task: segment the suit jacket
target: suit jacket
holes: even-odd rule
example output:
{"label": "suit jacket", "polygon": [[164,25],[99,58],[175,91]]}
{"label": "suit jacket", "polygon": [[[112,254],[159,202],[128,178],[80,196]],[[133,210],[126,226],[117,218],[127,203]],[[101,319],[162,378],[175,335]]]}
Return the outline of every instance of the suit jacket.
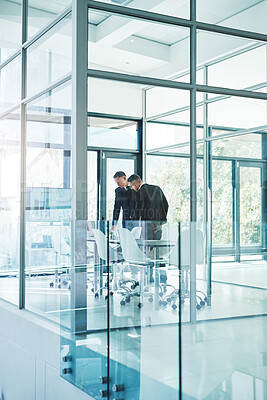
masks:
{"label": "suit jacket", "polygon": [[125,188],[127,189],[118,187],[115,191],[115,198],[113,214],[113,223],[118,220],[120,214],[121,208],[123,212],[122,219],[123,221],[136,219],[135,218],[135,194],[133,190],[132,191],[129,187]]}
{"label": "suit jacket", "polygon": [[143,184],[140,188],[136,194],[136,203],[135,212],[136,218],[146,221],[162,221],[162,222],[167,220],[168,204],[167,200],[163,192],[159,186],[147,184]]}

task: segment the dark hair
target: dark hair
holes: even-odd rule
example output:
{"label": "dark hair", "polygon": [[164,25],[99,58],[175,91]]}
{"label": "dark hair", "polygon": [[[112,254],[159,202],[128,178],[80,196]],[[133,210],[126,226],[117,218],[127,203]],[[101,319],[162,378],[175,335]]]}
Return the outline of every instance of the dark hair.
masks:
{"label": "dark hair", "polygon": [[120,178],[125,176],[126,178],[126,174],[122,171],[118,171],[114,174],[113,178],[115,179],[116,178]]}
{"label": "dark hair", "polygon": [[129,182],[131,182],[136,181],[140,183],[141,182],[142,182],[141,178],[140,176],[136,174],[132,174],[127,180]]}

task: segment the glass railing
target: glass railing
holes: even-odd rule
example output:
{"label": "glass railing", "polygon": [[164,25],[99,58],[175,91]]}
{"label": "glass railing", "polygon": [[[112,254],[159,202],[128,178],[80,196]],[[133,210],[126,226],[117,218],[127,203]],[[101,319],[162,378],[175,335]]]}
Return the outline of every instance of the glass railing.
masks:
{"label": "glass railing", "polygon": [[70,307],[70,298],[69,293],[71,278],[70,280],[71,257],[71,224],[69,220],[52,219],[49,215],[47,218],[31,218],[26,222],[25,229],[25,308],[55,322],[60,323],[60,314],[61,304],[65,303],[65,307]]}
{"label": "glass railing", "polygon": [[[134,227],[114,229],[108,221],[93,222],[82,221],[72,225],[72,241],[75,245],[77,254],[72,260],[69,287],[61,290],[61,376],[96,399],[102,398],[131,400],[196,399],[206,400],[238,398],[238,389],[244,398],[263,400],[266,393],[265,356],[267,349],[265,334],[267,323],[266,261],[263,253],[260,261],[245,262],[235,261],[215,264],[210,251],[205,250],[209,245],[207,228],[200,224],[172,224],[144,223]],[[251,286],[245,281],[251,273]],[[256,280],[261,280],[261,285],[255,285]]]}
{"label": "glass railing", "polygon": [[[199,223],[161,224],[149,222],[123,228],[115,228],[107,221],[71,221],[67,219],[54,219],[50,218],[32,218],[26,222],[25,275],[25,298],[26,308],[61,325],[61,376],[96,399],[102,398],[131,400],[194,399],[208,400],[238,398],[238,389],[244,398],[262,400],[266,398],[266,381],[267,279],[266,248],[263,244],[267,236],[263,224],[260,228],[262,246],[244,243],[229,259],[229,254],[211,255],[208,228]],[[1,220],[1,240],[0,296],[6,300],[14,302],[18,300],[19,281],[18,238],[18,222],[6,218]]]}
{"label": "glass railing", "polygon": [[[207,306],[207,295],[196,286],[196,270],[190,279],[190,232],[188,223],[182,227],[178,224],[151,222],[140,223],[135,226],[115,229],[106,220],[79,225],[74,234],[85,242],[77,244],[79,255],[71,270],[70,308],[61,307],[61,373],[63,377],[83,390],[96,399],[104,398],[132,400],[139,399],[178,399],[181,388],[181,361],[180,352],[181,320],[189,321],[196,318],[196,312]],[[195,238],[198,242],[198,257],[195,261],[203,263],[204,251],[203,231],[197,229]],[[190,300],[195,305],[190,312]],[[182,245],[184,252],[178,251]],[[65,296],[62,291],[63,302]]]}

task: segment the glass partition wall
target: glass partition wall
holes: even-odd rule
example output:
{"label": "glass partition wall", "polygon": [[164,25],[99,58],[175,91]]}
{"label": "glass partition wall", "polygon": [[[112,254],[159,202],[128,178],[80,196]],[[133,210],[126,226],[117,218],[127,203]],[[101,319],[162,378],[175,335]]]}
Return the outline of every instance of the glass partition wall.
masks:
{"label": "glass partition wall", "polygon": [[[96,399],[103,397],[129,400],[173,398],[194,399],[234,398],[241,385],[247,398],[262,399],[266,397],[266,378],[264,368],[266,317],[266,267],[267,219],[266,44],[265,1],[231,5],[222,1],[149,2],[66,0],[60,1],[2,1],[0,52],[0,225],[0,297],[61,324],[61,374]],[[124,170],[127,176],[137,172],[146,183],[160,186],[168,201],[168,223],[163,226],[160,245],[181,240],[181,258],[184,246],[189,246],[190,256],[186,268],[168,255],[155,250],[146,235],[137,242],[138,249],[153,260],[151,279],[144,285],[144,269],[137,263],[134,272],[130,263],[118,271],[110,252],[120,253],[122,244],[118,232],[124,225],[120,217],[113,235],[112,212],[116,186],[112,177],[117,170]],[[107,257],[101,258],[93,229],[98,229],[104,234]],[[114,280],[123,280],[123,287],[113,292]],[[140,296],[145,296],[144,307],[138,307]],[[133,287],[132,273],[138,285]],[[258,339],[251,344],[251,334]]]}

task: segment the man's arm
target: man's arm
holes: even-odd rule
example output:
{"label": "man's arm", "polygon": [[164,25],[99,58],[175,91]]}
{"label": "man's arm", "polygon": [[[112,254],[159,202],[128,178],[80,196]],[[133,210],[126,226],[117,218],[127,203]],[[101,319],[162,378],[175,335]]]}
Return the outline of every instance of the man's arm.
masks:
{"label": "man's arm", "polygon": [[113,213],[113,225],[117,223],[115,222],[118,221],[120,213],[121,207],[122,207],[122,203],[120,199],[120,197],[117,190],[115,190],[115,197]]}
{"label": "man's arm", "polygon": [[145,214],[146,198],[147,194],[146,187],[145,185],[142,185],[138,192],[136,194],[136,206],[135,211],[136,209],[135,216],[136,214],[136,219],[139,219],[144,220],[145,218]]}
{"label": "man's arm", "polygon": [[167,216],[168,210],[169,207],[168,202],[162,190],[162,197],[163,195],[162,199],[163,211],[164,212],[163,216],[165,220],[167,220]]}

